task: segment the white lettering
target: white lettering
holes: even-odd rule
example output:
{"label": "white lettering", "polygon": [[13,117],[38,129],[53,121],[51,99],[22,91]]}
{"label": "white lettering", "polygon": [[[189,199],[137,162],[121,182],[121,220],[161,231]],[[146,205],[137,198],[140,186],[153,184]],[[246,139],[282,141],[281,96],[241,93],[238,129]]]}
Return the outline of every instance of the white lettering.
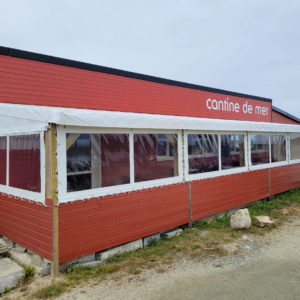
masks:
{"label": "white lettering", "polygon": [[207,99],[206,103],[206,107],[210,110],[211,110],[211,106],[209,106],[209,103],[211,103],[211,99]]}
{"label": "white lettering", "polygon": [[218,104],[217,100],[213,99],[212,102],[212,106],[213,110],[219,110]]}

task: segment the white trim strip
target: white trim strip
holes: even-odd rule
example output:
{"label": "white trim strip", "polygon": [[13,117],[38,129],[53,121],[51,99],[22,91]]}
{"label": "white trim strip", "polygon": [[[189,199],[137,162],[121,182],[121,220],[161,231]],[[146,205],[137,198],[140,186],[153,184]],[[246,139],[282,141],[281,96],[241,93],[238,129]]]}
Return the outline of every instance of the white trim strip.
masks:
{"label": "white trim strip", "polygon": [[[30,122],[25,126],[29,127],[31,121],[33,126],[47,126],[48,123],[54,123],[60,125],[80,126],[91,127],[120,128],[162,129],[175,130],[211,130],[218,131],[221,129],[225,131],[238,131],[277,132],[300,132],[300,125],[282,124],[267,122],[241,121],[220,119],[216,119],[176,116],[151,114],[108,111],[68,108],[28,105],[0,103],[0,118],[10,118],[22,120]],[[13,122],[16,124],[19,122]]]}

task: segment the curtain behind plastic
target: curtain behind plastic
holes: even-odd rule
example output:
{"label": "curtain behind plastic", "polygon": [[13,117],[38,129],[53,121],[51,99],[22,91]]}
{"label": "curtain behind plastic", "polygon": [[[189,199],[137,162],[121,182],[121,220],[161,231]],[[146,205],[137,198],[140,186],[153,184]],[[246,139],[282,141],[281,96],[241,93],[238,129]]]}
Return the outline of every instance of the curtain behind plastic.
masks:
{"label": "curtain behind plastic", "polygon": [[244,135],[240,134],[230,134],[226,135],[221,135],[221,169],[228,169],[237,167],[241,167],[245,166],[244,140]]}
{"label": "curtain behind plastic", "polygon": [[276,162],[285,161],[286,159],[286,135],[271,135],[271,160],[272,162]]}
{"label": "curtain behind plastic", "polygon": [[293,160],[300,159],[300,134],[292,134],[290,138],[290,146],[291,160]]}
{"label": "curtain behind plastic", "polygon": [[0,137],[0,184],[5,185],[6,185],[6,177],[7,159],[7,137]]}
{"label": "curtain behind plastic", "polygon": [[9,186],[36,192],[41,192],[40,164],[40,134],[32,134],[28,135],[10,136],[9,141]]}

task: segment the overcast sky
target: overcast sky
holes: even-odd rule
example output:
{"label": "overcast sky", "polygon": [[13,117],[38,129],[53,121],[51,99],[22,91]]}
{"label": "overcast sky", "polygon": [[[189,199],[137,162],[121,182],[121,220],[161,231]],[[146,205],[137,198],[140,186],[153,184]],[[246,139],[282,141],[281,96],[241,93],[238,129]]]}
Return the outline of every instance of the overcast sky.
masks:
{"label": "overcast sky", "polygon": [[0,1],[1,5],[0,16],[0,45],[87,62],[186,82],[271,98],[274,105],[300,118],[300,1],[252,0],[241,1],[227,0],[180,0],[152,0],[148,1],[118,0],[53,0],[49,1],[19,0]]}

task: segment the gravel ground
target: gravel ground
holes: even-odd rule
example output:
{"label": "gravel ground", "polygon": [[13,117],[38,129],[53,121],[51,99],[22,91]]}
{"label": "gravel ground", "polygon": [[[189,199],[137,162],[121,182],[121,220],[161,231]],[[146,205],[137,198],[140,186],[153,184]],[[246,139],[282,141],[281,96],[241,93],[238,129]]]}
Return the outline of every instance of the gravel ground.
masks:
{"label": "gravel ground", "polygon": [[161,274],[150,271],[145,271],[137,276],[129,276],[117,281],[112,279],[99,283],[92,281],[73,289],[68,293],[62,295],[57,299],[105,299],[109,300],[126,299],[222,299],[283,299],[300,300],[300,216],[293,218],[290,222],[264,236],[257,236],[247,235],[249,239],[236,241],[245,249],[241,254],[212,259],[208,258],[197,262],[184,260],[178,262]]}

